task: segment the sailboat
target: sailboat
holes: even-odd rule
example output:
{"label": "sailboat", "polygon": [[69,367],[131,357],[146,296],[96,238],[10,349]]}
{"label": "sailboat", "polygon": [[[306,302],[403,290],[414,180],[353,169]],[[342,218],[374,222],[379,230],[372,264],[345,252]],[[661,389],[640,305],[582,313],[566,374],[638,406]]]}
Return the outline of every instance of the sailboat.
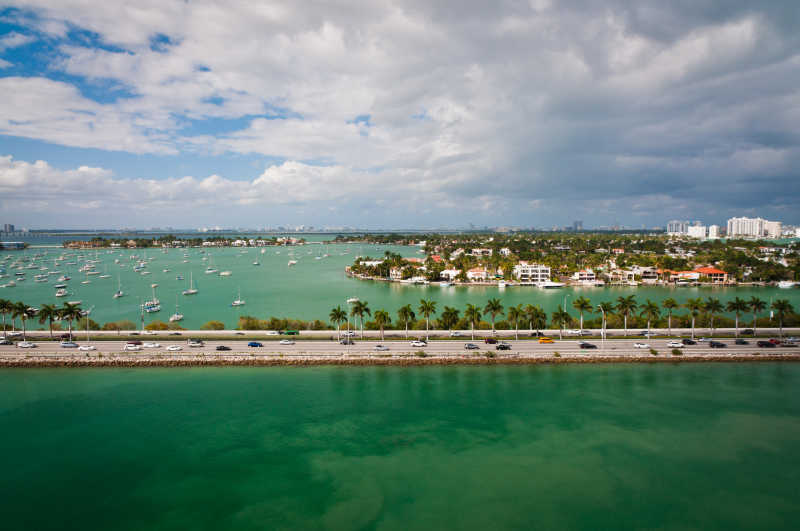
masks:
{"label": "sailboat", "polygon": [[153,295],[152,299],[144,302],[144,308],[145,312],[150,313],[157,312],[161,310],[160,301],[156,298],[155,291],[155,287],[152,287]]}
{"label": "sailboat", "polygon": [[232,302],[231,305],[233,307],[245,305],[245,301],[241,299],[241,291],[239,287],[239,289],[237,299]]}
{"label": "sailboat", "polygon": [[197,289],[193,288],[193,274],[194,273],[190,272],[190,282],[189,289],[183,291],[183,295],[193,295],[198,293]]}
{"label": "sailboat", "polygon": [[121,281],[119,275],[118,276],[118,289],[117,291],[113,296],[114,299],[124,296],[124,294],[122,290],[121,289]]}
{"label": "sailboat", "polygon": [[179,313],[178,310],[178,297],[176,294],[176,299],[175,312],[169,319],[170,322],[176,322],[180,321],[184,318],[183,314]]}

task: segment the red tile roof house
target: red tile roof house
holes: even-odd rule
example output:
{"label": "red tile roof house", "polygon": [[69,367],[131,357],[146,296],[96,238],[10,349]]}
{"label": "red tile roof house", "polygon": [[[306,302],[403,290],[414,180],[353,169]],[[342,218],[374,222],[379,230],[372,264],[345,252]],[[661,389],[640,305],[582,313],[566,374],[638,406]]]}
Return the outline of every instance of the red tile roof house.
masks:
{"label": "red tile roof house", "polygon": [[728,279],[728,275],[726,272],[714,267],[710,266],[703,267],[698,267],[693,271],[698,273],[702,276],[708,277],[711,283],[727,283]]}

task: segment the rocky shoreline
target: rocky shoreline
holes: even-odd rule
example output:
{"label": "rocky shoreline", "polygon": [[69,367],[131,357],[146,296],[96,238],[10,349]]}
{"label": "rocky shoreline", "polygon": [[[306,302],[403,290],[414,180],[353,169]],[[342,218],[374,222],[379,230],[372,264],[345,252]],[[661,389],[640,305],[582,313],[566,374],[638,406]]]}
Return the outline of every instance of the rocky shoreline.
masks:
{"label": "rocky shoreline", "polygon": [[44,368],[131,367],[161,367],[256,366],[260,367],[281,366],[391,366],[497,365],[545,365],[568,364],[673,363],[714,363],[800,361],[800,354],[778,355],[748,354],[715,355],[603,356],[580,355],[570,356],[504,356],[500,357],[470,356],[386,357],[370,356],[315,357],[311,356],[295,357],[212,356],[198,356],[189,358],[117,356],[97,357],[79,357],[67,356],[51,357],[15,356],[0,359],[0,368]]}

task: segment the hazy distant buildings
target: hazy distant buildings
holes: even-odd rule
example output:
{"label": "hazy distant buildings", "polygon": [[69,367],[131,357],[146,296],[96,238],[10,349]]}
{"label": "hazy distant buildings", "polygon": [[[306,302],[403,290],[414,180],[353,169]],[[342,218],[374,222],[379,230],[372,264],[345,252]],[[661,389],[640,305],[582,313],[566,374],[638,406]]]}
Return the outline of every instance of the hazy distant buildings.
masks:
{"label": "hazy distant buildings", "polygon": [[689,221],[684,221],[674,220],[668,222],[666,231],[668,235],[675,236],[687,235],[689,226]]}
{"label": "hazy distant buildings", "polygon": [[705,225],[695,224],[696,225],[689,226],[687,230],[687,235],[692,238],[705,239],[708,235],[707,228]]}
{"label": "hazy distant buildings", "polygon": [[782,223],[778,221],[765,221],[764,225],[764,229],[766,237],[771,238],[780,238],[782,234]]}
{"label": "hazy distant buildings", "polygon": [[757,218],[737,217],[728,220],[727,229],[727,235],[730,237],[741,237],[760,238],[764,237],[771,238],[777,238],[781,237],[783,229],[782,223],[778,221],[769,221],[762,218]]}
{"label": "hazy distant buildings", "polygon": [[7,223],[3,225],[3,232],[9,233],[13,233],[15,231],[15,227],[13,224],[9,224]]}
{"label": "hazy distant buildings", "polygon": [[710,225],[708,228],[707,238],[710,239],[716,239],[720,238],[721,234],[720,233],[720,229],[721,229],[719,225]]}

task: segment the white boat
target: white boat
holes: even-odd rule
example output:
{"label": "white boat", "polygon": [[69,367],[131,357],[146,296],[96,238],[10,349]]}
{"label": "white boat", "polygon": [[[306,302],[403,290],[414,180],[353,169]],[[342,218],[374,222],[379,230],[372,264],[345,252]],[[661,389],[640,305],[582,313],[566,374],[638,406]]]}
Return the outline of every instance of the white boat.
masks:
{"label": "white boat", "polygon": [[58,289],[55,294],[56,297],[63,297],[67,295],[68,295],[68,293],[66,289],[62,288],[60,289]]}
{"label": "white boat", "polygon": [[157,283],[153,283],[152,285],[151,283],[151,288],[155,288],[159,286],[158,285]]}
{"label": "white boat", "polygon": [[169,321],[172,322],[176,322],[180,321],[184,318],[183,314],[179,313],[178,308],[178,297],[176,294],[176,299],[175,312],[174,314],[170,316]]}
{"label": "white boat", "polygon": [[292,266],[296,264],[297,264],[297,260],[289,260],[288,262],[288,266]]}
{"label": "white boat", "polygon": [[231,271],[223,271],[219,273],[219,276],[225,276],[225,277],[233,275]]}
{"label": "white boat", "polygon": [[198,293],[198,290],[193,287],[193,274],[194,273],[190,272],[190,282],[189,287],[188,289],[183,291],[183,295],[193,295]]}
{"label": "white boat", "polygon": [[504,288],[508,285],[507,284],[504,280],[500,280],[499,282],[498,280],[498,288]]}
{"label": "white boat", "polygon": [[543,281],[545,282],[540,282],[536,284],[538,288],[549,289],[563,288],[566,285],[563,283],[551,281]]}
{"label": "white boat", "polygon": [[346,300],[347,303],[350,304],[360,301],[358,297],[351,297]]}
{"label": "white boat", "polygon": [[124,296],[124,294],[122,290],[121,289],[121,281],[119,275],[118,278],[118,289],[114,295],[113,296],[114,299]]}
{"label": "white boat", "polygon": [[777,285],[778,287],[779,288],[784,289],[788,289],[796,286],[797,284],[796,282],[790,281],[779,281]]}
{"label": "white boat", "polygon": [[233,307],[245,305],[245,301],[241,299],[241,292],[239,288],[237,299],[232,302],[231,305]]}
{"label": "white boat", "polygon": [[449,287],[453,285],[449,282],[440,282],[439,285],[441,287]]}
{"label": "white boat", "polygon": [[252,265],[256,266],[260,266],[261,265],[259,261],[257,260],[253,262]]}

